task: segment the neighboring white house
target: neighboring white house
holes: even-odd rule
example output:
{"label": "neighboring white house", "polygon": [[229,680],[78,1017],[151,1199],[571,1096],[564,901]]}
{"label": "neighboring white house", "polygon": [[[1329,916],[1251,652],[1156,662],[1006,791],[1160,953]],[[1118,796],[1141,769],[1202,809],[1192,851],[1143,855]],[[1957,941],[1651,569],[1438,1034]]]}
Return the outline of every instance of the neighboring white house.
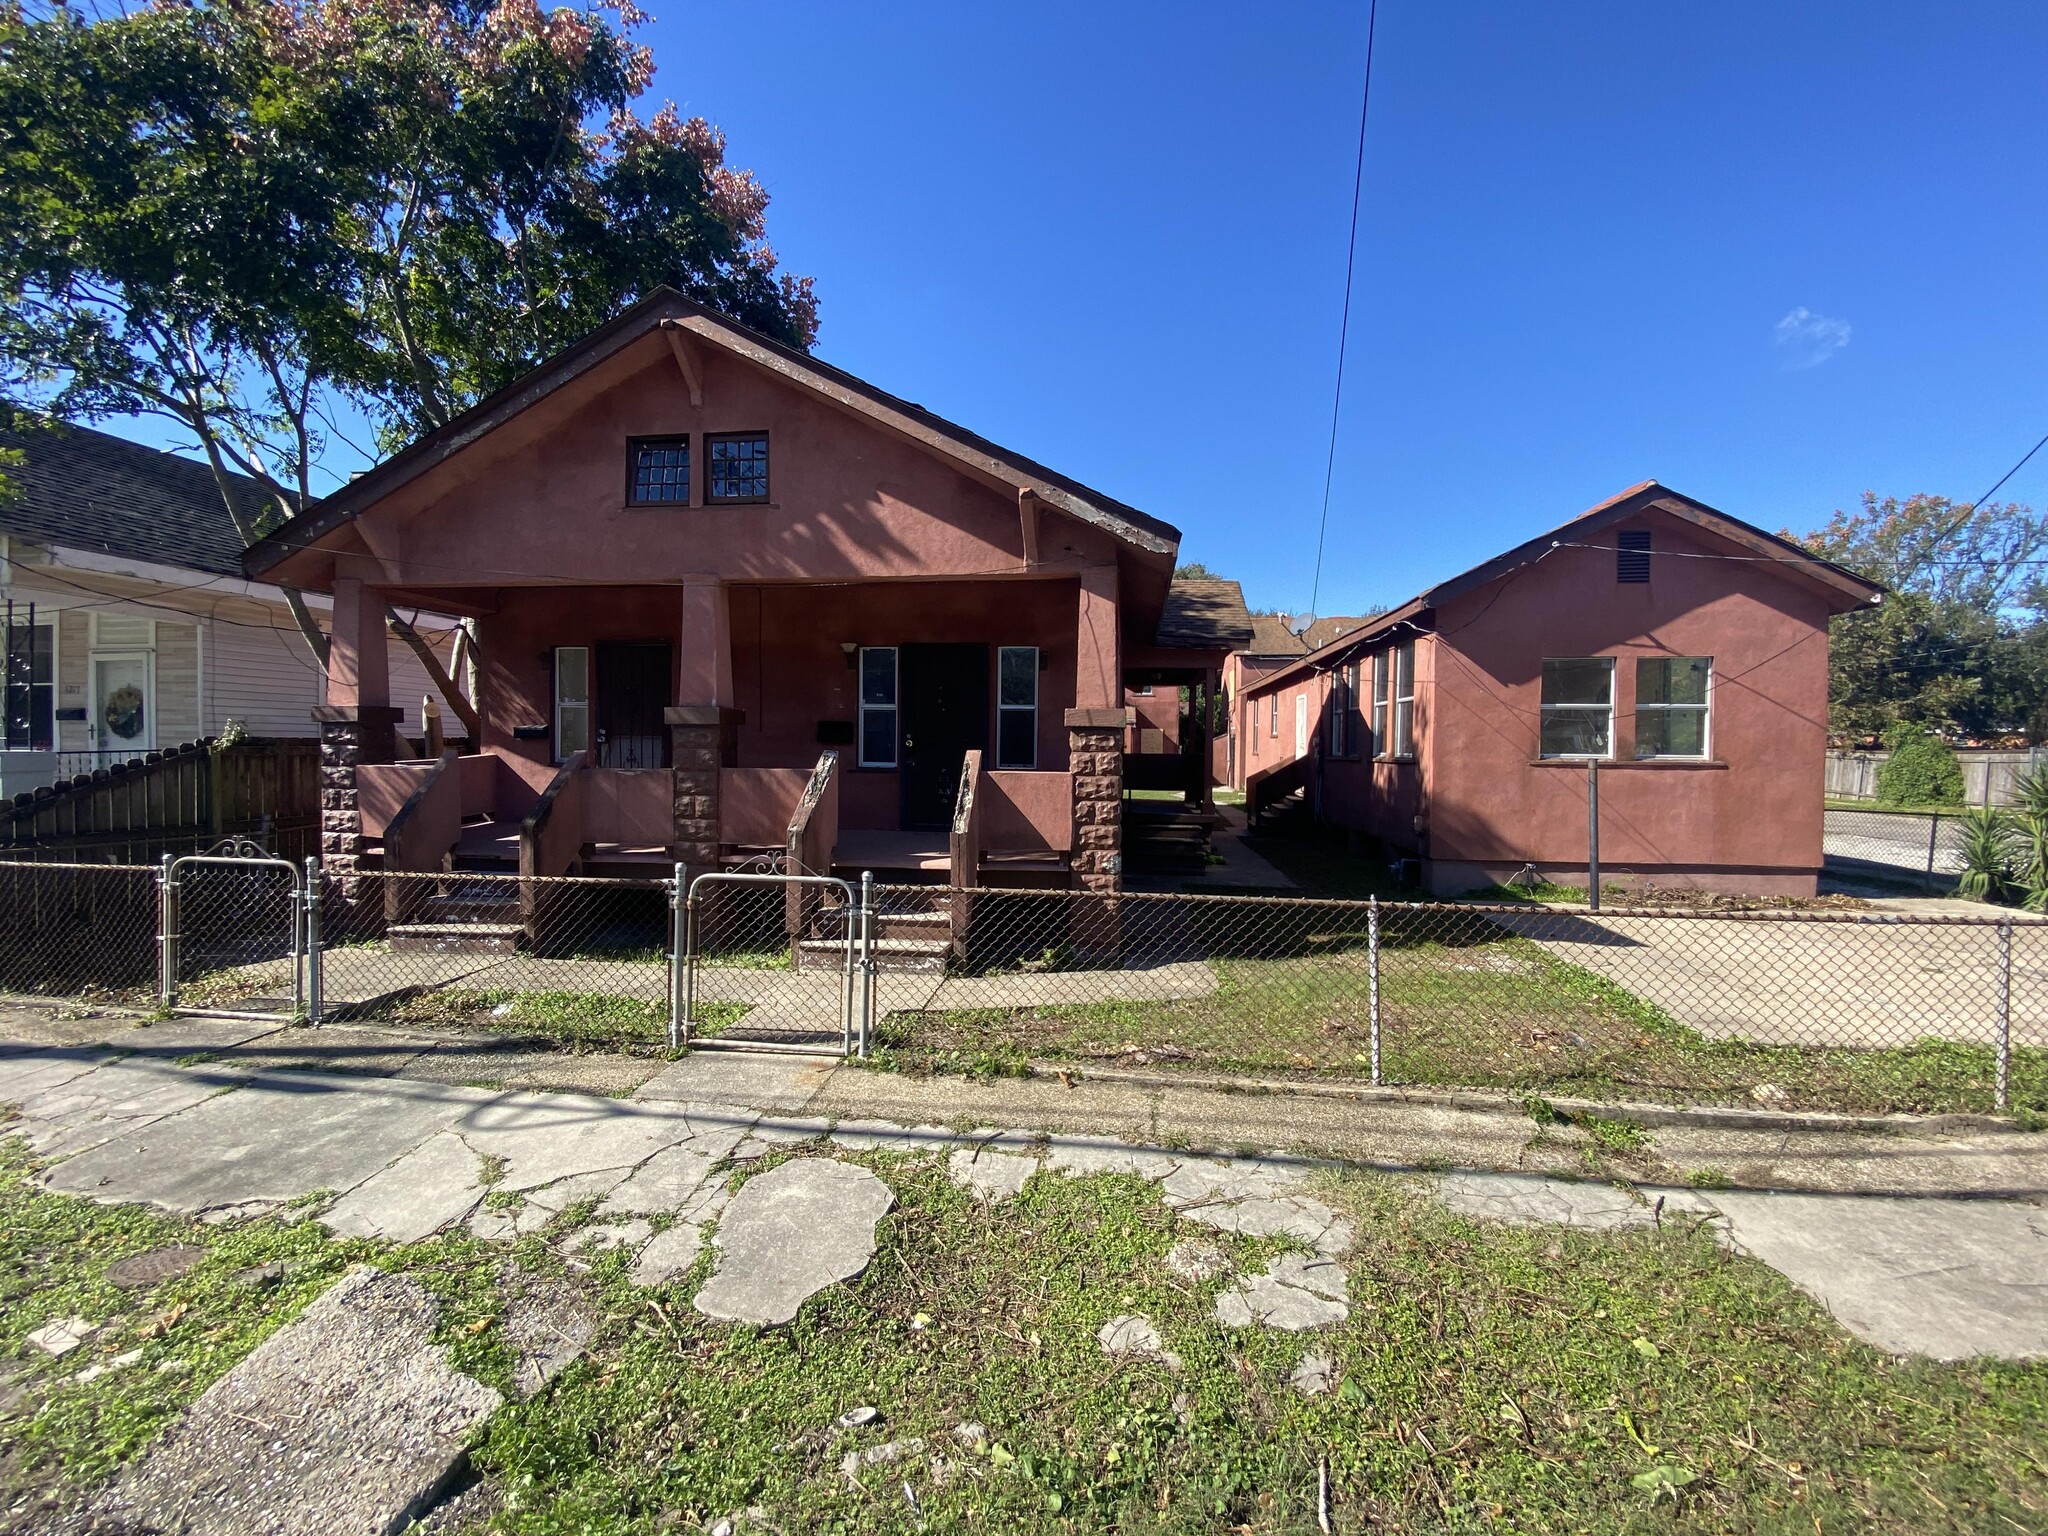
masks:
{"label": "neighboring white house", "polygon": [[[318,733],[310,712],[324,700],[324,677],[276,587],[243,579],[240,538],[205,465],[89,428],[68,426],[0,434],[0,446],[21,450],[27,462],[3,471],[19,493],[0,504],[0,624],[5,624],[5,738],[0,744],[0,794],[13,794],[98,765],[219,733],[232,719],[253,737],[312,737]],[[391,646],[392,698],[417,736],[423,697],[436,690],[408,648]],[[455,633],[451,621],[423,614],[417,624],[447,665]],[[329,600],[311,595],[306,599],[324,628]],[[252,510],[264,500],[254,482],[240,481]]]}

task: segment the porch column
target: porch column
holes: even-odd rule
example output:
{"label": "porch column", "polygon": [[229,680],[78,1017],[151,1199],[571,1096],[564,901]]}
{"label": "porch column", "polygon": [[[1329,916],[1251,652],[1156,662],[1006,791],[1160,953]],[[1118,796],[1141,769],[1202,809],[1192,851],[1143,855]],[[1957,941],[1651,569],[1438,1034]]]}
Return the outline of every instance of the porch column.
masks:
{"label": "porch column", "polygon": [[390,706],[384,593],[355,578],[339,577],[335,580],[326,677],[326,703],[312,711],[320,732],[321,766],[321,844],[323,865],[340,876],[354,876],[360,865],[361,833],[356,777],[357,766],[392,761],[395,728],[402,712]]}
{"label": "porch column", "polygon": [[1085,567],[1080,574],[1077,625],[1076,707],[1081,710],[1119,709],[1123,703],[1116,566]]}
{"label": "porch column", "polygon": [[1132,709],[1118,708],[1079,708],[1067,711],[1064,718],[1069,734],[1069,769],[1072,779],[1073,851],[1072,869],[1083,890],[1112,892],[1120,889],[1124,732],[1133,717]]}
{"label": "porch column", "polygon": [[732,676],[727,588],[714,578],[686,579],[683,589],[675,702],[664,712],[671,739],[673,786],[672,856],[696,873],[718,868],[720,856],[721,772],[737,765],[737,729],[745,717],[736,707]]}

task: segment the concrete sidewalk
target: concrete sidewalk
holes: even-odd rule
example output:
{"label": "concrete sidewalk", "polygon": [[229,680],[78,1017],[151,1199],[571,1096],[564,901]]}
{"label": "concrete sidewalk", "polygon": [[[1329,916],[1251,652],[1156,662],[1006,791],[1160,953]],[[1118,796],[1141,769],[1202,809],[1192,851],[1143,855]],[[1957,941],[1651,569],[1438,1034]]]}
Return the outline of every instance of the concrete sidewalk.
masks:
{"label": "concrete sidewalk", "polygon": [[[1299,1180],[1326,1156],[1440,1180],[1440,1197],[1482,1218],[1608,1228],[1661,1220],[1666,1210],[1720,1223],[1730,1242],[1782,1270],[1866,1339],[1902,1353],[2047,1355],[2048,1135],[1982,1129],[1963,1136],[1659,1125],[1647,1152],[1618,1165],[1573,1127],[1538,1127],[1517,1114],[1426,1104],[1084,1081],[909,1079],[810,1059],[707,1051],[646,1067],[629,1098],[452,1083],[431,1042],[388,1053],[389,1072],[299,1070],[283,1062],[317,1055],[327,1030],[270,1031],[260,1024],[194,1017],[157,1024],[0,1011],[0,1102],[19,1107],[9,1130],[50,1161],[49,1187],[105,1202],[141,1202],[216,1218],[263,1214],[318,1192],[333,1199],[322,1218],[339,1231],[406,1242],[457,1222],[486,1237],[509,1237],[529,1226],[483,1205],[485,1162],[537,1223],[578,1201],[641,1183],[660,1185],[667,1208],[686,1209],[728,1161],[817,1136],[847,1147],[940,1153],[1002,1141],[1061,1171],[1132,1169],[1149,1177],[1269,1169]],[[639,1261],[650,1284],[695,1257],[697,1225],[681,1221],[663,1252]],[[341,1048],[355,1067],[374,1059],[356,1033]],[[1749,1191],[1687,1187],[1723,1181]]]}

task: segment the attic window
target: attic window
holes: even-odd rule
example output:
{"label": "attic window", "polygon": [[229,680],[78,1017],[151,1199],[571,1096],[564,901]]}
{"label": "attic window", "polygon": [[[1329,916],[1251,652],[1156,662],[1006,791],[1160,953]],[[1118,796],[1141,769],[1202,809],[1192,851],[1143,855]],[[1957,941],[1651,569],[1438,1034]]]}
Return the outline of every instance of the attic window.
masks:
{"label": "attic window", "polygon": [[708,467],[707,500],[711,502],[766,502],[769,494],[768,465],[768,435],[764,432],[714,435],[707,437]]}
{"label": "attic window", "polygon": [[1617,583],[1648,583],[1650,579],[1651,533],[1647,530],[1623,530],[1617,534]]}
{"label": "attic window", "polygon": [[690,447],[688,436],[636,438],[629,440],[629,461],[631,468],[630,501],[635,504],[667,504],[688,505],[690,498]]}

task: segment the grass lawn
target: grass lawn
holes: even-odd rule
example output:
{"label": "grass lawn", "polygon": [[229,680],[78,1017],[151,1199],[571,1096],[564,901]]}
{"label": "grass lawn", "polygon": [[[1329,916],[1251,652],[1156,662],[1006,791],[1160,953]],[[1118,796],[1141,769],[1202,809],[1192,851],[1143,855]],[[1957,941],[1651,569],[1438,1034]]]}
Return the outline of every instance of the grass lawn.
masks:
{"label": "grass lawn", "polygon": [[[1179,1238],[1212,1237],[1240,1269],[1259,1267],[1282,1243],[1210,1234],[1170,1215],[1152,1187],[1128,1177],[1036,1178],[1016,1202],[984,1208],[929,1162],[866,1156],[899,1194],[867,1273],[810,1301],[792,1327],[765,1332],[707,1322],[688,1303],[711,1260],[673,1287],[633,1289],[617,1256],[576,1277],[605,1319],[588,1355],[533,1401],[501,1409],[475,1447],[475,1465],[505,1497],[488,1530],[538,1536],[700,1531],[751,1507],[738,1528],[795,1532],[1315,1532],[1323,1496],[1332,1531],[2033,1531],[2048,1521],[2048,1366],[1898,1364],[1855,1342],[1779,1277],[1681,1222],[1622,1235],[1482,1228],[1435,1207],[1417,1183],[1363,1173],[1332,1175],[1321,1195],[1358,1221],[1348,1322],[1308,1335],[1222,1328],[1212,1317],[1219,1281],[1184,1282],[1161,1262]],[[12,1427],[0,1491],[75,1490],[135,1455],[198,1391],[359,1259],[411,1272],[445,1300],[440,1332],[459,1368],[506,1387],[494,1286],[499,1264],[559,1270],[545,1232],[506,1251],[451,1237],[397,1250],[329,1240],[309,1221],[215,1227],[34,1192],[18,1152],[0,1159],[0,1349],[49,1318],[73,1313],[104,1323],[102,1333],[63,1361],[30,1361],[26,1393],[41,1409]],[[209,1249],[199,1269],[143,1291],[116,1292],[100,1278],[110,1260],[173,1241]],[[1104,1358],[1095,1332],[1122,1311],[1149,1316],[1183,1367]],[[1334,1358],[1336,1390],[1304,1398],[1287,1378],[1311,1349]],[[81,1367],[139,1347],[136,1364],[78,1385]],[[276,1285],[251,1289],[235,1273],[277,1259],[290,1267]],[[834,1423],[858,1405],[878,1411],[861,1429]],[[890,1443],[896,1458],[841,1463]]]}
{"label": "grass lawn", "polygon": [[[1489,943],[1388,942],[1381,950],[1381,1055],[1383,1080],[1392,1084],[1496,1087],[1549,1095],[1643,1100],[1754,1103],[1760,1097],[1776,1105],[1862,1112],[1991,1110],[1993,1063],[1990,1048],[1934,1042],[1897,1050],[1826,1050],[1709,1040],[1605,979],[1522,938],[1504,934]],[[1367,961],[1360,934],[1310,935],[1307,953],[1290,958],[1216,960],[1217,991],[1203,998],[893,1014],[875,1032],[881,1064],[908,1071],[1016,1072],[1031,1058],[1175,1066],[1216,1071],[1365,1079],[1371,1068]],[[2013,1051],[2011,1102],[2024,1111],[2048,1113],[2048,1051],[2020,1048]]]}
{"label": "grass lawn", "polygon": [[[573,1050],[597,1049],[668,1048],[668,1003],[657,1004],[601,992],[573,991],[525,991],[452,987],[422,993],[386,1010],[382,1017],[391,1023],[485,1030],[545,1037]],[[698,1034],[711,1035],[731,1026],[749,1010],[746,1003],[697,1003]]]}

